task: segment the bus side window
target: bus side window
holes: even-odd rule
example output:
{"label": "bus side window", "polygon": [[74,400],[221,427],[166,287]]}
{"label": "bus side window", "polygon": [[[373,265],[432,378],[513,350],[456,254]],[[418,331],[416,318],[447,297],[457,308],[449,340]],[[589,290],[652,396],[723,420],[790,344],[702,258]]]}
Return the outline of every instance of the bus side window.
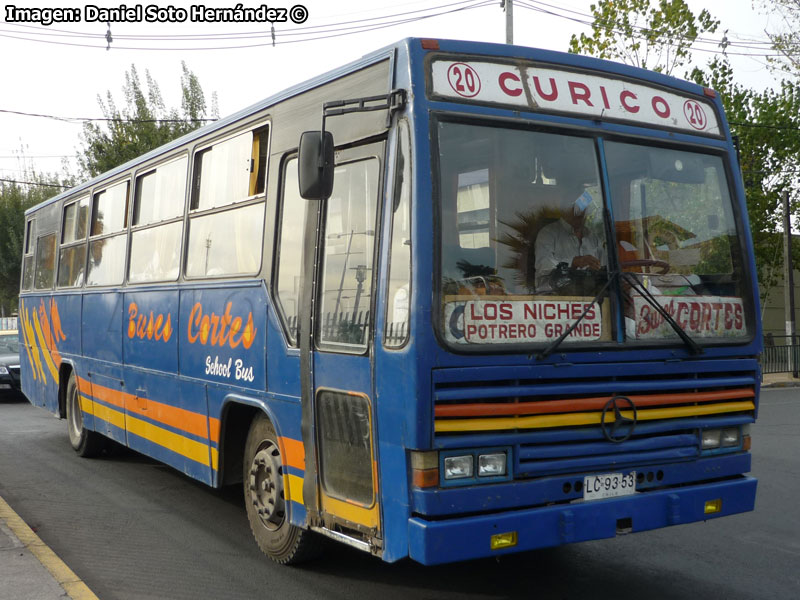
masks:
{"label": "bus side window", "polygon": [[58,287],[77,287],[83,284],[86,259],[86,239],[88,232],[89,204],[89,196],[84,197],[64,206],[62,220],[62,230],[57,283]]}
{"label": "bus side window", "polygon": [[187,172],[188,156],[159,165],[156,169],[137,177],[132,219],[131,248],[128,277],[130,282],[175,281],[179,273]]}
{"label": "bus side window", "polygon": [[299,330],[298,323],[300,296],[300,286],[302,273],[304,225],[307,213],[308,202],[299,196],[298,161],[295,157],[285,162],[283,175],[277,260],[274,287],[278,309],[285,326],[290,345],[296,347]]}
{"label": "bus side window", "polygon": [[56,233],[44,234],[37,239],[36,256],[36,267],[34,281],[34,288],[37,290],[51,289],[53,287],[54,277],[56,238]]}
{"label": "bus side window", "polygon": [[22,290],[30,290],[32,286],[34,277],[34,254],[33,235],[35,231],[35,219],[30,219],[26,225],[26,229],[24,253],[22,271]]}
{"label": "bus side window", "polygon": [[242,201],[254,196],[263,194],[265,189],[268,145],[268,127],[264,127],[243,133],[217,143],[198,152],[195,156],[194,186],[192,193],[191,210],[206,210]]}
{"label": "bus side window", "polygon": [[268,147],[268,127],[264,126],[226,139],[200,151],[194,156],[195,166],[191,199],[186,269],[186,277],[210,277],[254,275],[260,271],[263,246],[265,207],[265,188]]}
{"label": "bus side window", "polygon": [[384,345],[388,347],[401,347],[408,338],[409,331],[410,301],[411,285],[410,280],[411,258],[411,162],[409,132],[407,121],[401,121],[398,132],[398,143],[394,178],[393,209],[389,271],[389,287],[387,299],[387,313]]}
{"label": "bus side window", "polygon": [[92,218],[90,232],[87,284],[91,286],[114,285],[121,284],[123,280],[126,248],[126,235],[129,195],[129,181],[125,181],[94,194],[92,205]]}

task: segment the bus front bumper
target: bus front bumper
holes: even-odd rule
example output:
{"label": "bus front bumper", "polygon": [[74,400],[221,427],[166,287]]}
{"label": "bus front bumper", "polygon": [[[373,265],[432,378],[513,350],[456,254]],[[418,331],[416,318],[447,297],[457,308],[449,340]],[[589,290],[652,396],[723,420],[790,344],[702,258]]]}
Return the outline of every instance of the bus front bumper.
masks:
{"label": "bus front bumper", "polygon": [[[615,537],[621,532],[636,532],[715,518],[753,510],[757,483],[755,478],[742,477],[715,483],[641,492],[630,496],[587,502],[579,502],[476,516],[433,521],[414,516],[409,521],[409,554],[415,561],[428,565],[501,555],[576,542]],[[492,535],[517,532],[517,544],[511,547],[495,550],[490,549]],[[721,500],[720,511],[709,514],[705,512],[706,502]]]}

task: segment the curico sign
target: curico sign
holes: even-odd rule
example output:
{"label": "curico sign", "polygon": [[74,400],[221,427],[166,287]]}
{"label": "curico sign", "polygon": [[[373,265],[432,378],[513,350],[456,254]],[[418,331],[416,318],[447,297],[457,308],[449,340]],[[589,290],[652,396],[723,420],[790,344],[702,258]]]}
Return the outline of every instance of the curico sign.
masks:
{"label": "curico sign", "polygon": [[436,96],[467,102],[511,105],[532,111],[563,112],[591,118],[620,120],[642,125],[665,127],[711,135],[721,135],[715,110],[712,104],[704,100],[671,92],[660,88],[610,77],[528,65],[521,66],[479,61],[464,62],[436,59],[432,64],[432,93]]}

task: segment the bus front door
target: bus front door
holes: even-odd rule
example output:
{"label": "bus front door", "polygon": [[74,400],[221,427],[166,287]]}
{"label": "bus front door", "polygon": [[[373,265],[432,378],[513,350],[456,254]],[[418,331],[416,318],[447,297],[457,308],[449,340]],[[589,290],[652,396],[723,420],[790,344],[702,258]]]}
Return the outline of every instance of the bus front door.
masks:
{"label": "bus front door", "polygon": [[[308,474],[304,486],[305,504],[327,530],[339,525],[362,534],[358,537],[373,546],[380,537],[380,517],[378,491],[372,376],[370,353],[375,272],[376,238],[384,144],[380,142],[340,151],[337,155],[333,192],[330,198],[320,204],[315,271],[313,340],[306,354],[310,359],[304,402],[310,401],[313,411],[304,411],[304,442],[313,435],[316,473]],[[310,506],[309,493],[314,493],[315,506]],[[307,468],[310,457],[307,451]]]}

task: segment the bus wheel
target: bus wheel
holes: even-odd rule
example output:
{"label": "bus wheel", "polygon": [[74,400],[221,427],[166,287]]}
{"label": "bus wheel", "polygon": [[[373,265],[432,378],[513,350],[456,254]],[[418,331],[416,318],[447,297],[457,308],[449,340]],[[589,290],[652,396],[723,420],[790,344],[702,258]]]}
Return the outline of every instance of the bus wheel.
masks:
{"label": "bus wheel", "polygon": [[281,564],[297,564],[316,557],[321,549],[321,541],[316,534],[293,525],[289,522],[284,491],[282,460],[274,427],[266,416],[262,414],[255,418],[250,428],[245,448],[243,480],[245,504],[251,529],[261,550],[273,560]]}
{"label": "bus wheel", "polygon": [[105,444],[102,434],[85,429],[83,422],[83,414],[80,404],[80,396],[75,375],[73,371],[69,378],[66,395],[66,412],[69,437],[72,448],[82,457],[94,457],[100,454]]}

